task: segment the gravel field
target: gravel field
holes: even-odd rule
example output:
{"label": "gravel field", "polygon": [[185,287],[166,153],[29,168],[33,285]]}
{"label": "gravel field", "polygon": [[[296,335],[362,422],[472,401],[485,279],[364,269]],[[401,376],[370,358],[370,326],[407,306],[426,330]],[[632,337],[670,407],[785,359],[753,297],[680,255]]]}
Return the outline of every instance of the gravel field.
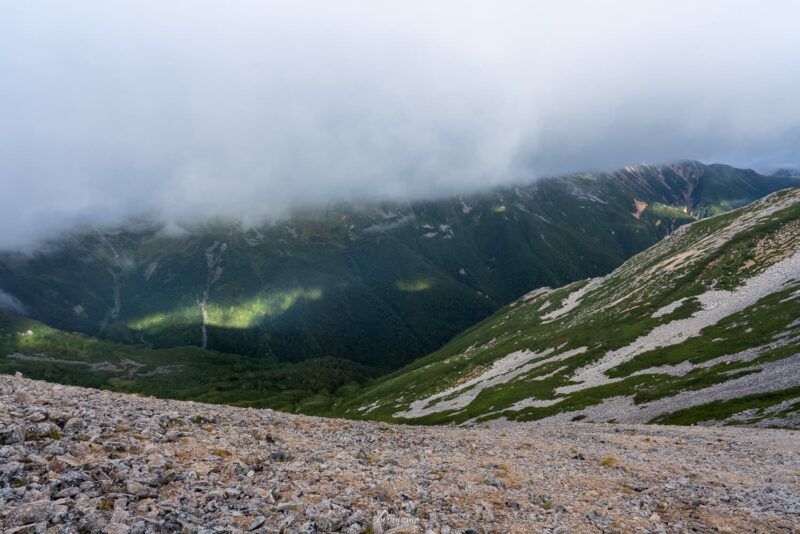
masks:
{"label": "gravel field", "polygon": [[423,427],[305,417],[274,412],[131,396],[5,376],[0,377],[0,524],[3,532],[304,532],[412,532],[469,533],[508,532],[796,532],[800,527],[800,435],[793,431],[742,428],[678,427],[568,423],[556,424],[497,423],[479,427]]}

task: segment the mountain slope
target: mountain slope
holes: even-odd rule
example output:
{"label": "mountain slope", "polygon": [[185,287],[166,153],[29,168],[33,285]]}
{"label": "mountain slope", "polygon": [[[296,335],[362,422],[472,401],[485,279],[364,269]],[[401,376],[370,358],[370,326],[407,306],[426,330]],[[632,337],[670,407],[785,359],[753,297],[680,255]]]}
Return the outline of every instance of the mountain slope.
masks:
{"label": "mountain slope", "polygon": [[80,334],[60,331],[33,320],[0,310],[0,373],[12,374],[19,371],[30,377],[54,382],[176,399],[254,407],[268,407],[290,412],[299,411],[311,413],[328,408],[334,394],[345,395],[376,374],[374,370],[348,360],[329,358],[314,359],[301,362],[278,362],[190,347],[155,349],[100,340]]}
{"label": "mountain slope", "polygon": [[799,179],[767,177],[725,166],[686,162],[672,165],[631,167],[612,173],[574,175],[542,180],[523,187],[501,188],[488,193],[429,202],[360,206],[342,205],[320,212],[296,214],[289,219],[255,228],[223,223],[177,229],[140,221],[117,229],[87,230],[56,240],[35,254],[0,253],[0,294],[17,309],[54,327],[125,343],[163,347],[196,346],[283,362],[322,357],[344,358],[384,370],[395,369],[445,344],[450,338],[536,286],[555,286],[607,272],[687,221],[742,205],[779,188],[800,183]]}
{"label": "mountain slope", "polygon": [[775,193],[744,208],[687,225],[604,277],[581,281],[555,290],[539,288],[459,336],[439,351],[387,377],[339,410],[347,416],[430,423],[482,421],[500,418],[522,420],[549,418],[559,420],[689,423],[709,421],[800,427],[800,188]]}

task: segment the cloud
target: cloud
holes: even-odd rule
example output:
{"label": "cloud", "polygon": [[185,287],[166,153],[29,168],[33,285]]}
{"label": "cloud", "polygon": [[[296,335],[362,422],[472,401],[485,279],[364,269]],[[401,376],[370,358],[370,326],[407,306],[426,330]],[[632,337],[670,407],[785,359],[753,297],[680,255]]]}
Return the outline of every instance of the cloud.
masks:
{"label": "cloud", "polygon": [[248,222],[282,214],[293,207],[344,199],[420,198],[457,193],[548,174],[690,158],[749,166],[798,160],[800,141],[800,32],[796,31],[800,10],[794,2],[501,2],[215,2],[99,1],[67,2],[33,0],[0,5],[0,247],[20,246],[77,224],[107,224],[144,213],[172,221],[232,217]]}
{"label": "cloud", "polygon": [[384,233],[407,225],[411,223],[416,219],[414,213],[409,215],[405,215],[383,223],[378,223],[368,226],[361,231],[366,234],[371,234]]}
{"label": "cloud", "polygon": [[5,292],[0,288],[0,309],[4,309],[20,314],[25,314],[26,310],[24,306],[20,302],[17,298],[10,294]]}

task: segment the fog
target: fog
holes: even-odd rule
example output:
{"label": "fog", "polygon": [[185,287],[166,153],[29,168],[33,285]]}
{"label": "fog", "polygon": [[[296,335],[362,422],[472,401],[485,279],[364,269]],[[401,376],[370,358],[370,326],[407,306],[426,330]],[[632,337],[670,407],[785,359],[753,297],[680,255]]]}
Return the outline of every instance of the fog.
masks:
{"label": "fog", "polygon": [[18,299],[12,295],[0,289],[0,309],[4,309],[20,314],[25,314],[26,310],[24,306],[20,303]]}
{"label": "fog", "polygon": [[290,208],[346,199],[413,199],[453,194],[565,172],[614,168],[626,164],[691,159],[765,169],[800,164],[800,49],[800,9],[796,2],[477,2],[282,2],[28,1],[0,3],[0,248],[21,247],[79,224],[111,224],[142,213],[169,221],[230,217],[248,223],[282,215]]}

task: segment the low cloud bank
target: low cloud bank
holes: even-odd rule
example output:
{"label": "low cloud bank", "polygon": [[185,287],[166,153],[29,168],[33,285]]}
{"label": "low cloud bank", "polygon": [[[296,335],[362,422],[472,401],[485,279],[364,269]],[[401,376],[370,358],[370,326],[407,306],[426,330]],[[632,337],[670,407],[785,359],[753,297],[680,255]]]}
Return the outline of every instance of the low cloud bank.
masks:
{"label": "low cloud bank", "polygon": [[10,311],[20,314],[25,314],[26,310],[22,303],[12,295],[0,290],[0,309],[4,309]]}
{"label": "low cloud bank", "polygon": [[110,224],[142,213],[172,221],[226,217],[249,222],[280,215],[293,207],[346,199],[427,198],[571,171],[615,168],[625,164],[690,158],[745,166],[798,165],[800,140],[800,54],[799,9],[794,2],[562,2],[549,4],[525,2],[476,3],[450,2],[211,2],[66,2],[37,0],[0,5],[0,214],[0,248],[18,247],[78,224]]}

